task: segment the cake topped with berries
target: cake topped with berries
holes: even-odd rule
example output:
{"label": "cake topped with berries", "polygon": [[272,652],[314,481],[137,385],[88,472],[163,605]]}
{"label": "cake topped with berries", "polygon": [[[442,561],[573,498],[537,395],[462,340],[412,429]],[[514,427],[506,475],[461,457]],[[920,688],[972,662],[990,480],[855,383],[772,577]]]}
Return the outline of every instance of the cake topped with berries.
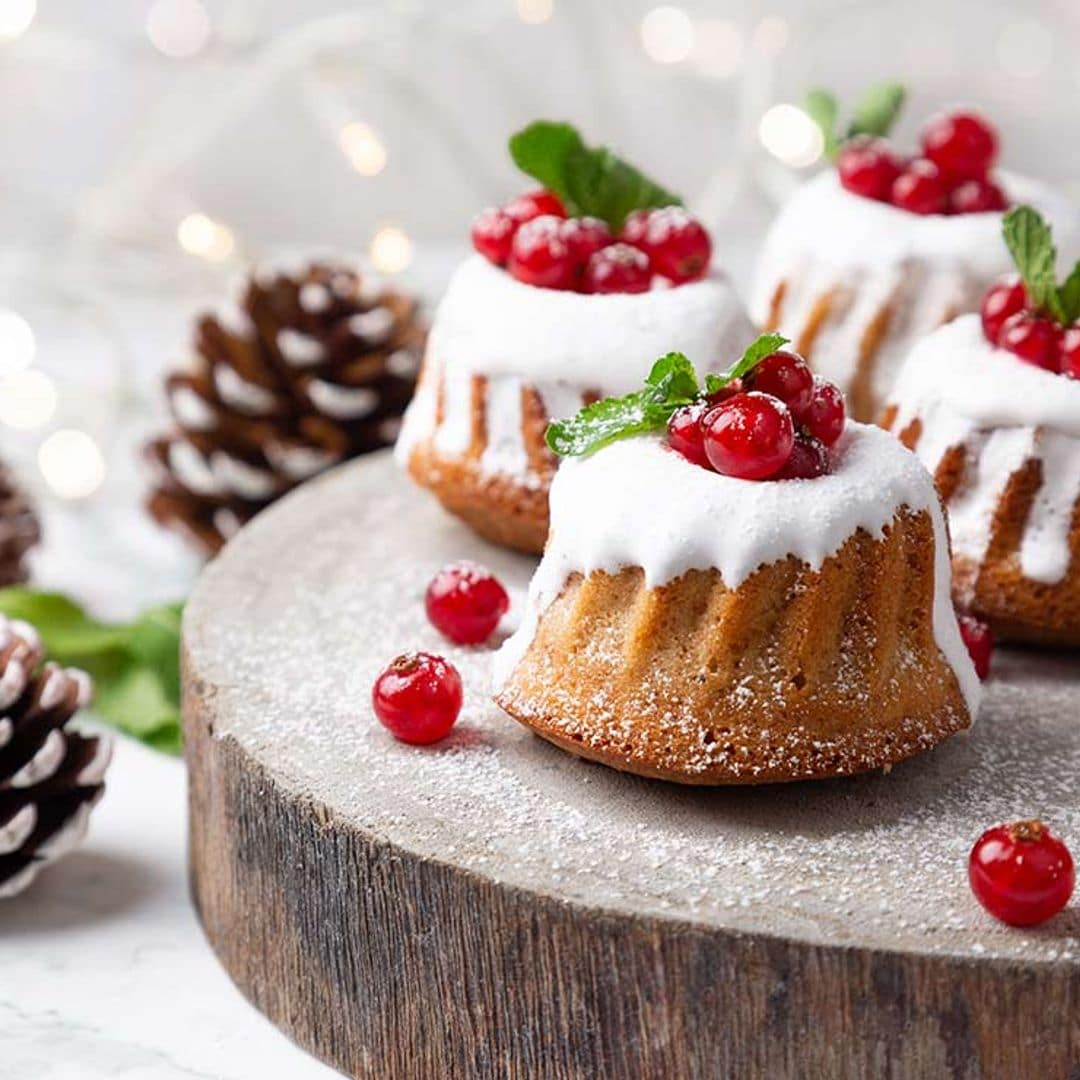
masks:
{"label": "cake topped with berries", "polygon": [[674,195],[607,149],[590,147],[570,125],[544,121],[530,125],[510,139],[511,156],[524,173],[543,186],[478,215],[471,235],[476,252],[455,272],[434,320],[418,389],[398,443],[398,456],[417,482],[433,490],[446,507],[487,538],[526,551],[541,552],[548,530],[547,491],[558,460],[543,440],[548,421],[574,415],[587,402],[637,388],[657,355],[674,348],[717,363],[753,331],[728,278],[713,263],[710,235]]}
{"label": "cake topped with berries", "polygon": [[625,770],[687,783],[760,783],[845,774],[882,767],[934,745],[971,722],[979,697],[978,680],[960,635],[950,598],[949,551],[943,515],[930,478],[917,460],[882,430],[847,421],[824,384],[807,381],[801,360],[770,335],[753,344],[725,373],[699,380],[685,356],[667,355],[656,362],[642,390],[595,404],[549,429],[549,444],[566,458],[551,487],[551,538],[530,588],[522,625],[496,656],[497,701],[509,714],[566,750]]}
{"label": "cake topped with berries", "polygon": [[873,88],[860,102],[849,125],[838,130],[838,104],[832,96],[820,90],[808,96],[806,108],[821,126],[826,150],[834,165],[800,188],[787,203],[769,232],[756,273],[750,310],[760,325],[786,333],[817,370],[841,386],[856,420],[876,418],[906,353],[920,337],[960,314],[977,310],[985,289],[1010,266],[1008,252],[1001,240],[1001,215],[1012,205],[1027,203],[1039,207],[1063,234],[1076,235],[1078,215],[1068,201],[1042,184],[997,169],[1000,139],[991,123],[968,109],[943,114],[927,122],[915,154],[903,152],[886,138],[903,104],[903,88],[889,84]]}
{"label": "cake topped with berries", "polygon": [[1018,207],[1005,218],[1003,232],[1019,273],[995,283],[985,294],[980,314],[965,315],[921,341],[909,355],[892,394],[882,422],[914,450],[934,476],[950,516],[956,603],[989,623],[998,637],[1071,646],[1080,642],[1080,262],[1061,284],[1056,277],[1056,251],[1049,227],[1031,207]]}

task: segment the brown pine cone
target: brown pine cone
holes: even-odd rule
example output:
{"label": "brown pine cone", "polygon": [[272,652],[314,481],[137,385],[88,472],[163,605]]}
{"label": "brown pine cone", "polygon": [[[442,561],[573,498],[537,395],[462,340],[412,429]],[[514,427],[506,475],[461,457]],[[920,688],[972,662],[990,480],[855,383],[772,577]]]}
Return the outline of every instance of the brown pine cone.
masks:
{"label": "brown pine cone", "polygon": [[38,543],[41,537],[39,523],[34,511],[8,469],[0,465],[0,587],[21,583],[26,580],[28,575],[25,560],[27,552]]}
{"label": "brown pine cone", "polygon": [[411,397],[426,333],[415,301],[401,292],[368,285],[356,268],[319,260],[298,269],[274,267],[254,271],[239,300],[199,319],[189,368],[169,375],[165,386],[176,429],[148,445],[148,455],[157,468],[157,482],[147,504],[157,521],[186,533],[208,554],[215,553],[240,526],[282,494],[315,474],[346,459],[392,444],[404,409]]}
{"label": "brown pine cone", "polygon": [[73,714],[91,700],[92,684],[86,673],[42,661],[42,647],[36,631],[30,625],[0,616],[0,898],[14,895],[28,886],[42,867],[71,850],[84,837],[90,812],[104,790],[103,777],[111,756],[112,741],[104,736],[80,735],[66,727]]}

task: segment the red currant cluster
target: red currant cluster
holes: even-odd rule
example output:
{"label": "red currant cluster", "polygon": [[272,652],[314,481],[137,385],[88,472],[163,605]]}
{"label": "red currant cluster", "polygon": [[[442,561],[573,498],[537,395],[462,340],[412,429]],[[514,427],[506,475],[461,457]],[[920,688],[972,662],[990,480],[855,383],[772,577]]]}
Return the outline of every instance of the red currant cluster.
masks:
{"label": "red currant cluster", "polygon": [[984,119],[972,113],[957,112],[936,117],[927,127],[922,138],[922,155],[904,160],[885,139],[860,137],[844,146],[836,160],[840,179],[845,189],[861,196],[889,203],[901,209],[918,214],[962,214],[1006,210],[1009,204],[1002,189],[989,175],[997,157],[998,139],[995,131]]}
{"label": "red currant cluster", "polygon": [[631,212],[618,235],[614,236],[606,223],[594,217],[569,218],[560,200],[548,190],[537,190],[520,196],[504,207],[486,209],[474,220],[471,239],[476,250],[495,265],[505,267],[519,281],[538,287],[593,293],[636,293],[650,290],[655,277],[676,285],[699,279],[707,271],[711,255],[711,239],[703,226],[679,206]]}
{"label": "red currant cluster", "polygon": [[[399,655],[380,675],[373,686],[372,701],[377,718],[397,739],[415,745],[427,745],[446,737],[456,722],[463,702],[462,680],[456,668],[443,657],[425,652],[412,652]],[[425,597],[425,610],[430,621],[449,641],[464,645],[478,645],[488,640],[509,608],[509,595],[497,578],[484,568],[469,562],[459,562],[445,567],[437,573],[428,586]]]}
{"label": "red currant cluster", "polygon": [[1064,328],[1050,316],[1030,307],[1027,291],[1022,281],[1014,276],[994,284],[985,295],[980,309],[984,335],[990,343],[1010,352],[1026,363],[1080,380],[1080,322]]}
{"label": "red currant cluster", "polygon": [[781,350],[766,357],[744,378],[694,404],[675,411],[668,424],[668,445],[690,462],[728,476],[751,480],[780,479],[811,479],[829,472],[829,451],[842,433],[845,421],[844,398],[835,385],[812,374],[802,357]]}

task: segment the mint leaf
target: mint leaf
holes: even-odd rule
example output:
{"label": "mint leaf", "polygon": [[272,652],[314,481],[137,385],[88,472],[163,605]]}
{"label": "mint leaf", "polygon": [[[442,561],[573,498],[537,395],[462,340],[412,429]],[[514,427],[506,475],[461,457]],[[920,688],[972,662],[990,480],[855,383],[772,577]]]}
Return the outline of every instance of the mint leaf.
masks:
{"label": "mint leaf", "polygon": [[1066,321],[1056,283],[1056,251],[1050,229],[1037,211],[1027,206],[1019,206],[1007,213],[1003,220],[1003,236],[1027,290],[1032,305],[1051,314],[1060,321]]}
{"label": "mint leaf", "polygon": [[681,353],[669,353],[655,362],[646,379],[645,389],[617,398],[608,398],[589,405],[570,418],[549,424],[545,438],[550,449],[560,456],[579,456],[591,453],[617,440],[639,434],[662,430],[676,409],[695,400],[699,391],[697,376],[689,360]]}
{"label": "mint leaf", "polygon": [[905,86],[896,82],[888,82],[871,87],[864,94],[857,104],[848,131],[848,139],[860,135],[885,136],[890,132],[903,106],[906,95]]}
{"label": "mint leaf", "polygon": [[682,200],[604,147],[589,148],[574,127],[566,122],[537,121],[511,136],[509,142],[510,154],[519,169],[559,196],[567,210],[573,216],[592,216],[602,219],[616,232],[628,216],[633,210],[679,204]]}
{"label": "mint leaf", "polygon": [[725,388],[731,383],[747,374],[765,358],[788,344],[790,339],[778,333],[770,333],[759,336],[745,351],[742,357],[723,374],[707,374],[705,380],[706,393],[715,393]]}
{"label": "mint leaf", "polygon": [[76,666],[86,670],[95,682],[95,700],[90,710],[105,722],[158,749],[175,754],[180,752],[179,675],[180,604],[166,605],[149,610],[130,624],[108,624],[94,619],[66,596],[19,588],[0,589],[0,613],[29,622],[38,630],[48,657],[65,666]]}
{"label": "mint leaf", "polygon": [[825,154],[830,160],[836,157],[839,147],[839,142],[836,132],[838,113],[838,104],[834,95],[822,88],[814,88],[807,92],[804,101],[804,110],[818,127],[823,137]]}
{"label": "mint leaf", "polygon": [[1078,262],[1058,290],[1059,301],[1064,316],[1063,325],[1070,325],[1080,319],[1080,262]]}

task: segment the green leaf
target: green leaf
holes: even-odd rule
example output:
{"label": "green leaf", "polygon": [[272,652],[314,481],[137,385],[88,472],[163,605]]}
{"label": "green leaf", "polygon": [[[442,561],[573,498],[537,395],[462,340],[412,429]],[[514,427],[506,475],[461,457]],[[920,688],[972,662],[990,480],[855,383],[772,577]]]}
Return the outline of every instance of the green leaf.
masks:
{"label": "green leaf", "polygon": [[871,87],[867,90],[857,104],[848,131],[849,138],[859,135],[884,136],[889,134],[903,106],[906,95],[905,87],[897,82],[888,82]]}
{"label": "green leaf", "polygon": [[1056,252],[1050,228],[1037,211],[1027,206],[1019,206],[1008,212],[1003,219],[1003,233],[1006,244],[1026,287],[1030,301],[1037,308],[1045,310],[1062,322],[1066,321],[1056,283]]}
{"label": "green leaf", "polygon": [[673,402],[677,404],[684,404],[694,399],[699,390],[697,375],[691,363],[683,353],[671,352],[655,361],[646,380],[646,386],[652,390],[656,401],[662,403]]}
{"label": "green leaf", "polygon": [[838,104],[834,95],[822,88],[814,88],[807,92],[804,101],[804,110],[819,128],[823,136],[825,153],[830,160],[835,158],[839,145],[836,129],[838,114]]}
{"label": "green leaf", "polygon": [[569,213],[575,216],[589,215],[602,219],[614,230],[618,230],[632,210],[680,204],[682,200],[604,147],[589,148],[573,126],[564,122],[537,121],[511,136],[509,143],[510,153],[519,169],[559,196]]}
{"label": "green leaf", "polygon": [[711,394],[720,391],[734,381],[746,375],[766,357],[779,350],[789,343],[789,339],[778,333],[762,334],[747,348],[741,358],[723,374],[707,374],[705,380],[706,391]]}
{"label": "green leaf", "polygon": [[1078,262],[1058,290],[1059,300],[1064,317],[1064,325],[1070,325],[1080,319],[1080,262]]}

